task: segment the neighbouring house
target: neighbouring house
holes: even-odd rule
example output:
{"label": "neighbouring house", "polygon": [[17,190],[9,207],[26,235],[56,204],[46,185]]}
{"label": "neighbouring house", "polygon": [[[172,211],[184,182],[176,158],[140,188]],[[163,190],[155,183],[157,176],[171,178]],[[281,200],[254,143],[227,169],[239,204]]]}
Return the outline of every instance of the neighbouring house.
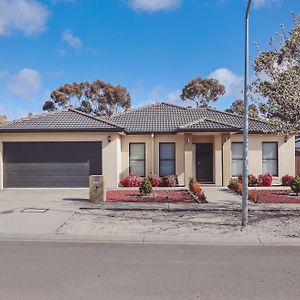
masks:
{"label": "neighbouring house", "polygon": [[[196,177],[200,182],[226,186],[231,177],[238,176],[242,173],[242,117],[210,108],[188,108],[166,103],[157,103],[117,114],[109,118],[97,118],[73,109],[65,109],[10,122],[0,129],[0,149],[1,153],[0,170],[1,177],[0,184],[1,188],[18,187],[88,187],[88,175],[103,174],[108,188],[116,188],[120,180],[130,173],[146,176],[154,174],[161,176],[174,174],[178,175],[179,184],[187,185],[190,177]],[[273,174],[275,183],[285,174],[295,175],[295,136],[285,137],[276,134],[276,128],[266,122],[250,119],[249,124],[250,135],[249,142],[249,172],[255,175],[269,172]]]}
{"label": "neighbouring house", "polygon": [[296,175],[300,175],[300,138],[298,135],[295,139],[295,173]]}

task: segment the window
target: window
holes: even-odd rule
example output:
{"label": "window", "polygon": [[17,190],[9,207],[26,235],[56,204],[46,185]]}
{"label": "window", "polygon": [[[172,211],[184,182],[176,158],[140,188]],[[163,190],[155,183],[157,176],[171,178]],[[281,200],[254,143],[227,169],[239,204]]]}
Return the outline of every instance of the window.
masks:
{"label": "window", "polygon": [[277,142],[263,142],[262,145],[262,165],[263,173],[270,173],[274,176],[278,176],[278,146]]}
{"label": "window", "polygon": [[243,143],[239,142],[234,142],[236,143],[232,143],[232,176],[237,177],[241,175],[242,175],[243,169]]}
{"label": "window", "polygon": [[159,146],[159,175],[161,176],[174,175],[176,174],[175,159],[175,143],[160,143]]}
{"label": "window", "polygon": [[145,177],[145,143],[130,143],[129,146],[129,173],[133,173],[139,176]]}

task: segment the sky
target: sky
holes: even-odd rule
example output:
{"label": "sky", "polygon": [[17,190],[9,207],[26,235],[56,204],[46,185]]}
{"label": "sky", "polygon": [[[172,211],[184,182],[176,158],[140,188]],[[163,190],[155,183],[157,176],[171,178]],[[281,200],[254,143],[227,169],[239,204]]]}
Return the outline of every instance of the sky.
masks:
{"label": "sky", "polygon": [[[30,113],[40,113],[44,102],[50,98],[51,91],[68,82],[93,81],[99,79],[115,84],[124,85],[131,94],[133,106],[139,106],[161,101],[184,105],[192,104],[180,100],[180,92],[186,83],[197,76],[215,78],[225,85],[227,93],[212,105],[219,109],[226,109],[235,99],[240,98],[243,84],[244,56],[244,13],[247,0],[47,0],[0,0],[0,114],[5,114],[10,119],[23,117]],[[257,54],[254,43],[258,43],[261,49],[268,49],[269,39],[280,29],[280,24],[284,24],[288,30],[292,25],[291,11],[300,14],[300,0],[253,0],[250,19],[250,42],[251,60]]]}

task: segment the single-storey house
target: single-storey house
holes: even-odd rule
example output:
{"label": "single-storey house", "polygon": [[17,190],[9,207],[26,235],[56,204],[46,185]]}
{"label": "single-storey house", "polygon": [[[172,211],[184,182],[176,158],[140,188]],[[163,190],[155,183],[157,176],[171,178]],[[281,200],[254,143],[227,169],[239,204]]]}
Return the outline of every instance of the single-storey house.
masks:
{"label": "single-storey house", "polygon": [[[0,188],[21,187],[88,187],[88,175],[104,175],[106,187],[116,189],[120,180],[130,173],[146,176],[154,174],[161,176],[176,174],[181,185],[187,185],[190,177],[196,177],[200,182],[226,186],[231,178],[240,175],[242,171],[242,131],[243,117],[210,108],[188,108],[166,103],[157,103],[139,108],[134,108],[107,118],[94,117],[71,108],[17,120],[8,123],[0,129]],[[277,135],[275,127],[266,122],[250,119],[249,124],[249,171],[253,174],[272,173],[276,183],[284,174],[295,175],[295,138]]]}

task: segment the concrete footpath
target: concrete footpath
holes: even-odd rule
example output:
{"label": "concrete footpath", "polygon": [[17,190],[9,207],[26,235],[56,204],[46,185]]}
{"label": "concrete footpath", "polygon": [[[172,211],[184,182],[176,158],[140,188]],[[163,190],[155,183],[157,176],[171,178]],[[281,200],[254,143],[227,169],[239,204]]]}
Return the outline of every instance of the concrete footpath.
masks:
{"label": "concrete footpath", "polygon": [[205,204],[196,203],[188,204],[106,203],[95,205],[88,202],[88,189],[26,189],[21,190],[9,189],[0,191],[0,239],[5,240],[91,241],[100,242],[160,243],[225,244],[282,245],[300,245],[300,205],[264,205],[250,204],[250,222],[248,227],[242,230],[240,226],[240,198],[223,188],[204,187],[209,203]]}

